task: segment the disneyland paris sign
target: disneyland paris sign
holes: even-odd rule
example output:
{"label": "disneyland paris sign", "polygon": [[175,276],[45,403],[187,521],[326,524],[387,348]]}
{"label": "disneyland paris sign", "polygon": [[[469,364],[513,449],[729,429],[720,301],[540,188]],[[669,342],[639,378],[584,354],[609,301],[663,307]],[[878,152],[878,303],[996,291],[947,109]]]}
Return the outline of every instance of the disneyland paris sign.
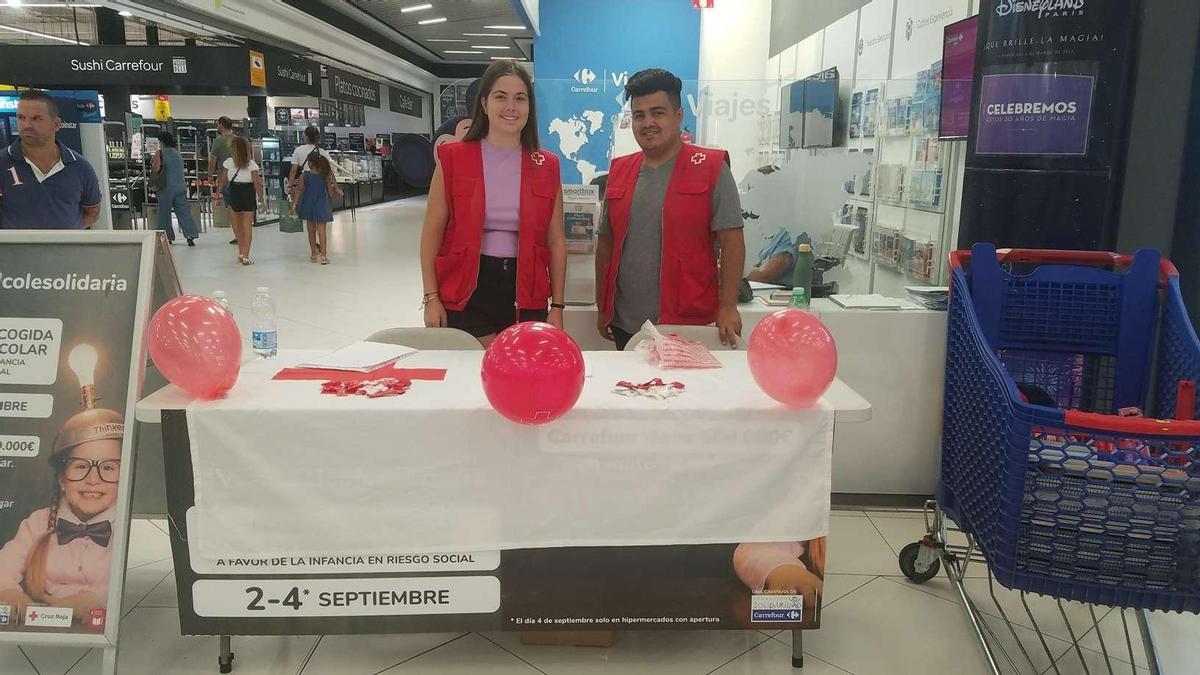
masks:
{"label": "disneyland paris sign", "polygon": [[1017,14],[1036,12],[1039,19],[1049,16],[1074,16],[1082,14],[1087,0],[999,0],[996,6],[996,14],[1001,17]]}

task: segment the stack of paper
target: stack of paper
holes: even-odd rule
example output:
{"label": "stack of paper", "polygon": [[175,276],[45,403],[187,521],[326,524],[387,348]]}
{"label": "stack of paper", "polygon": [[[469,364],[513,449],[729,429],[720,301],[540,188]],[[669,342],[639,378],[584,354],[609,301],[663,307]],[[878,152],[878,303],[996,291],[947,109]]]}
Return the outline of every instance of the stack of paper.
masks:
{"label": "stack of paper", "polygon": [[353,372],[370,372],[390,363],[415,353],[417,350],[405,346],[370,342],[358,342],[306,363],[297,364],[296,368],[334,370]]}
{"label": "stack of paper", "polygon": [[927,286],[913,286],[906,287],[907,299],[912,302],[926,309],[942,311],[947,310],[949,290],[947,287]]}
{"label": "stack of paper", "polygon": [[891,298],[878,294],[844,295],[838,294],[830,296],[829,300],[842,307],[848,309],[883,310],[900,310],[904,305],[899,299]]}
{"label": "stack of paper", "polygon": [[774,284],[754,281],[748,281],[749,284],[752,291],[756,293],[761,292],[772,292],[779,289],[785,289],[786,287],[778,284]]}

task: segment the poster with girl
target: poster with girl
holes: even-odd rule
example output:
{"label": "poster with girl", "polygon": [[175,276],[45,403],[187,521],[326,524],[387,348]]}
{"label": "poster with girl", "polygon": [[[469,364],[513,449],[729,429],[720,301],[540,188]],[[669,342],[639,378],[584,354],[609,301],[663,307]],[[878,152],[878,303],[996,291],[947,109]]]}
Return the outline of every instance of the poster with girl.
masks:
{"label": "poster with girl", "polygon": [[62,644],[114,645],[128,535],[133,416],[145,360],[142,342],[152,290],[155,233],[44,233],[0,231],[0,418],[0,635],[0,642],[20,641],[29,633],[64,633]]}

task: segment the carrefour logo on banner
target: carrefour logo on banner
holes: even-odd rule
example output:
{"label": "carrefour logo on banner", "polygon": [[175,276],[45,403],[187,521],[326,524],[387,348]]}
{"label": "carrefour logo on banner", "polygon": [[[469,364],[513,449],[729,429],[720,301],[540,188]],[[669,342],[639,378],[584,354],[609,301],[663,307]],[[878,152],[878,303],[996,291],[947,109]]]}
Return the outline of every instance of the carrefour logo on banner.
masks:
{"label": "carrefour logo on banner", "polygon": [[583,68],[575,72],[574,79],[578,82],[585,85],[589,84],[596,80],[597,77],[594,71],[587,68]]}
{"label": "carrefour logo on banner", "polygon": [[996,6],[997,16],[1004,17],[1014,14],[1031,13],[1036,12],[1039,19],[1047,17],[1078,16],[1083,15],[1086,0],[999,0]]}

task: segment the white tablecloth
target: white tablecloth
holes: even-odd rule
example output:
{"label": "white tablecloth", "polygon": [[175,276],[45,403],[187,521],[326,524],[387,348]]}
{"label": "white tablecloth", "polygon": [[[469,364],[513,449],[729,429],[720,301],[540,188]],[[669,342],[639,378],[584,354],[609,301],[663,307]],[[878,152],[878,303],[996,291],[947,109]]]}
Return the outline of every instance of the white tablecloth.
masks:
{"label": "white tablecloth", "polygon": [[[321,395],[319,381],[270,381],[276,370],[313,355],[297,352],[248,366],[225,400],[189,404],[187,412],[196,490],[191,547],[204,559],[381,553],[388,550],[421,553],[569,546],[654,545],[806,540],[826,534],[828,522],[833,413],[826,402],[809,411],[788,411],[764,395],[750,379],[744,352],[718,352],[724,368],[704,371],[660,371],[631,353],[586,352],[588,378],[580,401],[566,417],[542,427],[522,427],[499,416],[486,401],[479,379],[480,352],[422,352],[400,362],[401,367],[447,367],[444,382],[417,381],[404,396],[378,399]],[[618,380],[644,381],[655,377],[684,382],[685,394],[665,401],[620,396],[611,391]]]}

